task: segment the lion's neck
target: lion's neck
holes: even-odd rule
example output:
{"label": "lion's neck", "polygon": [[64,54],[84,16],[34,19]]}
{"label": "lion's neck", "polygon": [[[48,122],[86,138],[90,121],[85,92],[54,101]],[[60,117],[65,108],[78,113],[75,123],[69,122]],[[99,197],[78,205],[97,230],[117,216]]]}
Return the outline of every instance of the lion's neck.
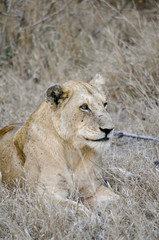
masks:
{"label": "lion's neck", "polygon": [[96,161],[97,157],[97,154],[91,149],[87,147],[80,149],[74,148],[74,146],[66,143],[63,144],[64,149],[64,153],[66,161],[66,163],[70,169],[74,170],[73,171],[79,167],[79,166],[84,164],[89,166],[93,164],[92,163]]}
{"label": "lion's neck", "polygon": [[29,134],[31,139],[35,142],[39,141],[39,145],[42,145],[42,148],[46,148],[45,150],[49,152],[54,156],[57,152],[57,148],[59,153],[61,160],[65,162],[69,169],[71,169],[74,173],[74,171],[78,174],[82,170],[87,169],[88,172],[92,171],[92,168],[96,168],[99,163],[97,153],[92,149],[88,147],[85,147],[81,149],[78,149],[73,146],[73,144],[64,141],[58,134],[52,123],[52,117],[50,109],[47,104],[48,103],[42,103],[38,109],[34,112],[26,123],[26,124],[31,124],[32,126],[29,131],[29,125],[28,126]]}

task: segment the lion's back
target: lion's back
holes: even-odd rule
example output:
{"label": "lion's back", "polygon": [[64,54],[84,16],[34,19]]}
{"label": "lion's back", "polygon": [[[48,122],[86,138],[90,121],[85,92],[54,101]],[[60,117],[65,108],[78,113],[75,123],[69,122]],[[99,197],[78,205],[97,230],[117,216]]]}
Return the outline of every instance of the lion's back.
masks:
{"label": "lion's back", "polygon": [[12,126],[7,126],[0,130],[0,171],[2,175],[2,181],[8,183],[12,185],[15,180],[16,179],[22,175],[22,166],[17,155],[15,146],[13,141],[14,135],[19,128],[11,125]]}

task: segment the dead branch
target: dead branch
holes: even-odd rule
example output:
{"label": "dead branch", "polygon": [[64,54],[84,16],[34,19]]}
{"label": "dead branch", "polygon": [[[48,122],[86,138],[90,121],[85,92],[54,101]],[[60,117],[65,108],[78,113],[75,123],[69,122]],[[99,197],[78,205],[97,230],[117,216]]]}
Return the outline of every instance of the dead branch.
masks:
{"label": "dead branch", "polygon": [[44,17],[48,16],[49,15],[51,10],[56,3],[56,0],[52,0],[45,15]]}
{"label": "dead branch", "polygon": [[73,0],[69,0],[71,1],[65,2],[67,3],[63,5],[63,7],[54,13],[50,15],[46,16],[35,23],[30,27],[33,28],[39,24],[40,24],[57,15],[64,11],[65,9]]}
{"label": "dead branch", "polygon": [[4,20],[4,22],[2,28],[2,36],[0,46],[0,53],[1,53],[5,46],[6,42],[6,28],[9,14],[10,14],[12,6],[12,0],[9,1],[7,12]]}
{"label": "dead branch", "polygon": [[122,6],[121,6],[119,10],[116,10],[115,8],[115,12],[110,18],[104,25],[105,26],[100,27],[93,32],[93,36],[95,36],[99,33],[100,33],[103,28],[104,27],[110,24],[114,18],[115,19],[118,15],[120,15],[124,9],[125,7],[126,9],[126,7],[130,1],[131,0],[125,0],[125,1]]}
{"label": "dead branch", "polygon": [[159,139],[157,138],[152,137],[150,136],[138,135],[134,134],[121,131],[115,131],[114,134],[114,136],[116,136],[120,138],[121,137],[128,137],[135,138],[139,139],[148,140],[159,142]]}
{"label": "dead branch", "polygon": [[125,7],[126,9],[126,7],[130,1],[131,0],[125,0],[125,1],[121,7],[118,11],[115,11],[115,12],[110,18],[107,22],[106,25],[111,23],[111,21],[119,15],[121,14],[124,9]]}
{"label": "dead branch", "polygon": [[4,12],[0,12],[0,15],[11,18],[22,18],[22,16],[20,15],[12,15]]}

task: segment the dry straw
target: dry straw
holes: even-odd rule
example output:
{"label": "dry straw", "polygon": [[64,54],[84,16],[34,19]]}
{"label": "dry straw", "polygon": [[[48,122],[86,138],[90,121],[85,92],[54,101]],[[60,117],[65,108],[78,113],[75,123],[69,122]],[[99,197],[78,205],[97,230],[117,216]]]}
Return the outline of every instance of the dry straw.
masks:
{"label": "dry straw", "polygon": [[[10,0],[0,2],[0,26],[1,30],[0,51],[0,125],[2,126],[12,123],[24,122],[44,98],[45,91],[50,84],[57,82],[61,83],[71,79],[89,81],[96,73],[100,73],[107,79],[108,109],[113,119],[116,131],[130,132],[146,136],[152,136],[158,139],[159,135],[159,50],[159,8],[157,1],[131,1],[122,9],[123,4],[127,1],[62,1],[38,0],[34,1]],[[40,240],[63,239],[108,239],[119,240],[126,239],[155,240],[159,239],[159,191],[158,187],[159,177],[158,167],[153,164],[159,159],[158,141],[135,140],[131,138],[117,138],[113,143],[111,151],[103,158],[104,182],[120,195],[120,202],[117,207],[111,205],[101,212],[98,208],[96,214],[96,221],[81,216],[77,209],[73,210],[68,206],[64,209],[60,208],[52,199],[41,198],[28,184],[23,190],[19,187],[11,191],[4,186],[0,185],[0,239],[36,239]],[[97,35],[93,34],[100,29]],[[113,15],[112,20],[107,24]]]}

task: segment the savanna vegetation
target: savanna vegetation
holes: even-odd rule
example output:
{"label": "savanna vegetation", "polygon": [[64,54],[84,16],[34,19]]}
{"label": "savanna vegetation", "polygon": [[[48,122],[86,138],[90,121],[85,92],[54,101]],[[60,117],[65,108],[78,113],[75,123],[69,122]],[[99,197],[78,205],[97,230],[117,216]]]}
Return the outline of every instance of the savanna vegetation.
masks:
{"label": "savanna vegetation", "polygon": [[[53,83],[62,83],[69,80],[77,80],[88,81],[98,73],[106,78],[108,109],[114,121],[115,129],[133,133],[147,135],[159,138],[159,2],[151,0],[132,1],[80,0],[29,0],[25,1],[19,0],[0,0],[0,128],[10,123],[15,124],[24,122],[27,118],[44,99],[45,90]],[[1,184],[0,189],[0,239],[14,239],[18,240],[35,239],[39,240],[68,239],[80,239],[145,240],[159,240],[159,190],[158,186],[159,178],[159,143],[152,141],[147,141],[128,138],[114,138],[111,151],[104,158],[103,168],[105,172],[104,181],[120,195],[119,205],[110,205],[102,212],[98,209],[95,220],[81,216],[78,209],[74,210],[69,207],[61,208],[53,200],[41,196],[26,183],[26,187],[22,189],[18,186],[12,190]]]}

